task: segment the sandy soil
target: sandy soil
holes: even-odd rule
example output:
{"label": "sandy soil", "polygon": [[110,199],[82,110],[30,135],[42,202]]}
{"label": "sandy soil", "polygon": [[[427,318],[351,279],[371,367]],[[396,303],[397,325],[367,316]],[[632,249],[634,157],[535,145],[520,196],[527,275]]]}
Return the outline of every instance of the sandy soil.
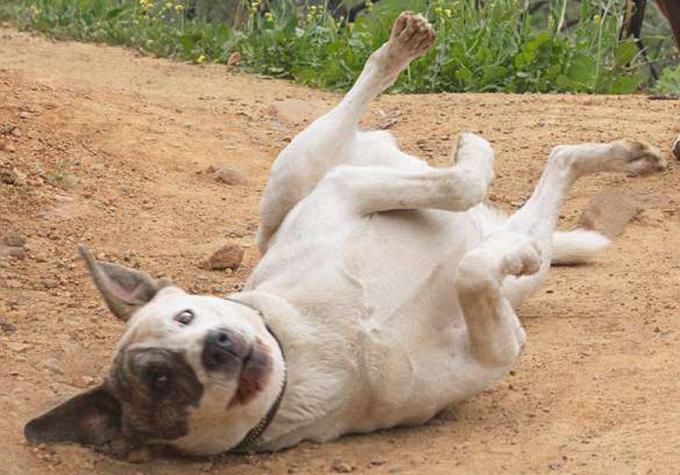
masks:
{"label": "sandy soil", "polygon": [[[668,148],[680,130],[680,101],[651,101],[644,97],[473,95],[384,96],[372,107],[365,124],[376,128],[389,123],[403,148],[443,165],[459,131],[473,130],[489,138],[497,149],[497,175],[490,198],[508,210],[520,205],[534,187],[550,147],[561,142],[606,141],[625,136],[648,140],[662,147],[672,165],[666,174],[641,180],[602,175],[581,181],[565,206],[561,226],[573,226],[591,195],[618,186],[641,198],[642,212],[598,262],[590,266],[555,269],[543,292],[518,310],[528,331],[528,346],[512,374],[472,400],[449,410],[423,427],[344,438],[326,445],[306,444],[280,454],[196,460],[162,458],[145,465],[126,464],[78,447],[27,447],[21,428],[31,416],[97,382],[105,372],[122,325],[108,314],[76,257],[76,243],[86,242],[97,255],[171,277],[193,292],[222,293],[239,287],[259,258],[254,242],[258,202],[272,159],[291,137],[338,99],[338,95],[228,71],[222,66],[194,66],[141,57],[123,49],[73,43],[55,43],[7,29],[0,30],[0,177],[15,184],[0,183],[0,235],[25,235],[27,256],[23,259],[0,254],[0,474],[185,474],[326,473],[349,467],[356,473],[669,473],[677,473],[680,456],[680,323],[678,319],[680,272],[680,171]],[[232,242],[247,248],[243,267],[233,274],[203,270],[200,265],[217,247]],[[230,164],[249,178],[246,186],[230,186],[217,182],[205,169]]]}

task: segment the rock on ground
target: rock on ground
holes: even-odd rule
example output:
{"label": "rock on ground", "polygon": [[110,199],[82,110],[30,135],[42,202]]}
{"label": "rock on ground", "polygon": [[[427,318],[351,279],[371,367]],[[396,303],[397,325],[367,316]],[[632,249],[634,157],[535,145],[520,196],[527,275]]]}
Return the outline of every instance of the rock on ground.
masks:
{"label": "rock on ground", "polygon": [[244,251],[240,246],[232,244],[223,246],[219,249],[210,257],[207,267],[212,270],[222,270],[229,269],[234,270],[238,269],[243,259]]}
{"label": "rock on ground", "polygon": [[247,178],[240,172],[230,167],[226,166],[222,166],[214,172],[214,176],[217,181],[224,183],[230,186],[244,185],[248,184]]}
{"label": "rock on ground", "polygon": [[590,202],[581,215],[579,223],[582,228],[594,230],[599,232],[609,238],[613,238],[623,233],[626,226],[641,210],[641,206],[639,201],[631,192],[620,190],[614,190],[610,191],[606,191],[595,196]]}
{"label": "rock on ground", "polygon": [[4,244],[10,247],[24,247],[26,243],[26,238],[21,235],[17,233],[9,233],[4,236],[3,240]]}

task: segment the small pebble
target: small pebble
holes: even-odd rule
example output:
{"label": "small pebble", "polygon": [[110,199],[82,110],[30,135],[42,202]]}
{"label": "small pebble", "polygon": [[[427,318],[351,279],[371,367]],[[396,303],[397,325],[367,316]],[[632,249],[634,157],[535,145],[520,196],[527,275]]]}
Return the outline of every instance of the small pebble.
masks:
{"label": "small pebble", "polygon": [[16,353],[22,353],[31,348],[30,344],[21,343],[17,342],[9,342],[7,343],[6,344],[7,348]]}
{"label": "small pebble", "polygon": [[244,253],[244,249],[237,245],[231,244],[230,245],[226,245],[217,250],[210,258],[208,262],[208,268],[214,270],[222,270],[229,269],[234,270],[238,269],[243,259]]}
{"label": "small pebble", "polygon": [[243,174],[236,170],[232,168],[226,166],[222,166],[214,172],[214,176],[217,181],[224,183],[230,186],[244,185],[248,183],[247,178]]}
{"label": "small pebble", "polygon": [[0,321],[0,330],[1,330],[6,333],[12,333],[16,332],[17,328],[13,323],[5,321]]}
{"label": "small pebble", "polygon": [[26,258],[27,254],[25,249],[21,247],[9,247],[8,249],[8,253],[10,257],[12,257],[16,259],[22,260]]}
{"label": "small pebble", "polygon": [[26,238],[21,235],[17,233],[8,233],[3,239],[4,244],[10,247],[24,247],[26,243]]}
{"label": "small pebble", "polygon": [[351,465],[345,462],[339,460],[335,460],[337,461],[334,461],[331,467],[334,472],[341,473],[349,473],[353,471],[355,469]]}
{"label": "small pebble", "polygon": [[148,447],[141,447],[143,448],[133,449],[128,453],[127,461],[130,463],[140,464],[152,462],[153,458],[153,454],[152,450]]}
{"label": "small pebble", "polygon": [[59,285],[57,281],[56,280],[48,279],[44,279],[40,281],[42,285],[45,289],[51,289],[55,288]]}

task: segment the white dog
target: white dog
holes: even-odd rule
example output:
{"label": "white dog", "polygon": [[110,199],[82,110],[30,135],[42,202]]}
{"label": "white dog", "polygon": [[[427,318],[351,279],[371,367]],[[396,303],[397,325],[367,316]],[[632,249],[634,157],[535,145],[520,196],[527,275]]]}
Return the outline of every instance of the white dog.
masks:
{"label": "white dog", "polygon": [[425,422],[447,406],[477,393],[507,372],[522,350],[526,336],[513,308],[541,286],[552,262],[577,263],[592,259],[609,241],[591,231],[554,232],[559,209],[568,190],[578,177],[597,172],[648,173],[664,169],[665,162],[654,147],[633,141],[555,147],[533,196],[509,218],[483,204],[492,175],[493,150],[484,139],[467,133],[461,137],[449,168],[435,168],[399,150],[388,132],[359,132],[357,124],[368,103],[392,84],[411,61],[427,52],[435,36],[426,19],[408,12],[397,18],[389,41],[371,55],[359,79],[337,107],[300,133],[275,161],[262,202],[262,222],[257,242],[263,255],[244,292],[225,298],[195,295],[131,269],[94,260],[86,249],[81,250],[95,281],[112,311],[128,325],[117,347],[110,374],[101,386],[79,395],[27,424],[25,432],[30,442],[71,441],[98,446],[169,445],[190,454],[283,449],[304,440],[327,441],[343,435]]}

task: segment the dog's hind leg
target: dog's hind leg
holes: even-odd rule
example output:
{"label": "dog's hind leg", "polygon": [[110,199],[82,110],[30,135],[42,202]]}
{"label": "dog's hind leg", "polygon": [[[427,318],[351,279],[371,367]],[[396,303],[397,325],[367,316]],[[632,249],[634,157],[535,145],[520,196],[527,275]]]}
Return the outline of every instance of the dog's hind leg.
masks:
{"label": "dog's hind leg", "polygon": [[558,146],[554,148],[549,157],[546,167],[534,192],[524,206],[508,219],[504,226],[505,230],[526,235],[535,239],[543,258],[540,270],[534,275],[517,279],[507,279],[502,291],[514,306],[532,294],[545,279],[551,263],[554,232],[560,208],[570,188],[577,179],[583,176],[599,172],[618,172],[639,175],[663,170],[667,164],[658,149],[645,143],[625,140],[604,144],[589,144]]}
{"label": "dog's hind leg", "polygon": [[269,240],[290,210],[315,187],[319,180],[334,166],[352,161],[357,144],[358,122],[368,103],[394,83],[401,71],[405,69],[411,61],[424,54],[434,41],[434,31],[424,18],[406,11],[400,15],[394,24],[389,41],[371,55],[357,81],[339,104],[331,111],[315,121],[294,139],[280,154],[273,165],[261,204],[261,226],[258,233],[257,241],[261,252],[265,253]]}

